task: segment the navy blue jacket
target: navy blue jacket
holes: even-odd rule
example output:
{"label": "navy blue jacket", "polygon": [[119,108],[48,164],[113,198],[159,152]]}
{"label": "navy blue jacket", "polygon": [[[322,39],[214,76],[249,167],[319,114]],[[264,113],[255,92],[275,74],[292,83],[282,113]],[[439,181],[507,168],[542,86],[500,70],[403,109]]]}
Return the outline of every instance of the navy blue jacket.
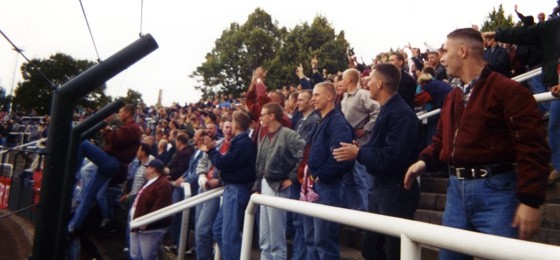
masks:
{"label": "navy blue jacket", "polygon": [[375,176],[375,180],[381,182],[390,182],[399,181],[401,184],[407,169],[416,159],[419,151],[417,144],[419,133],[419,124],[418,119],[413,111],[397,93],[385,103],[382,107],[372,131],[372,136],[369,142],[362,146],[359,151],[357,161],[366,166],[367,172]]}
{"label": "navy blue jacket", "polygon": [[492,47],[486,49],[483,55],[484,59],[487,63],[487,65],[491,70],[502,74],[507,77],[511,77],[511,69],[508,51],[506,49],[496,45],[493,49]]}
{"label": "navy blue jacket", "polygon": [[431,96],[433,100],[430,102],[433,106],[432,109],[434,109],[441,108],[448,94],[452,89],[451,85],[442,81],[435,80],[431,80],[426,83],[422,88],[425,91]]}
{"label": "navy blue jacket", "polygon": [[335,160],[332,154],[333,149],[340,147],[340,142],[351,143],[353,139],[353,133],[352,128],[339,110],[333,109],[323,118],[319,120],[316,129],[311,138],[310,155],[308,162],[308,166],[310,173],[313,177],[318,177],[321,182],[327,183],[342,177],[346,173],[350,171],[354,165],[354,161],[338,162]]}
{"label": "navy blue jacket", "polygon": [[222,155],[215,148],[208,151],[208,156],[215,168],[220,169],[220,177],[223,182],[234,184],[252,184],[256,178],[256,170],[255,165],[256,161],[257,149],[256,145],[249,136],[247,132],[236,135],[232,140],[229,151],[226,154]]}

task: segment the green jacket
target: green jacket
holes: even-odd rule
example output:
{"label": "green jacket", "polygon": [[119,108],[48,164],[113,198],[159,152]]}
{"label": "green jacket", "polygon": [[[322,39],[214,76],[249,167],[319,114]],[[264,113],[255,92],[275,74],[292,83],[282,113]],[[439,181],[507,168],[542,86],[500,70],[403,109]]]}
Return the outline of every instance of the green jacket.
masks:
{"label": "green jacket", "polygon": [[560,18],[556,18],[528,27],[518,27],[507,29],[497,29],[495,39],[498,41],[508,43],[526,45],[534,45],[541,49],[541,57],[543,76],[543,84],[547,87],[551,87],[559,83],[557,68],[560,56]]}

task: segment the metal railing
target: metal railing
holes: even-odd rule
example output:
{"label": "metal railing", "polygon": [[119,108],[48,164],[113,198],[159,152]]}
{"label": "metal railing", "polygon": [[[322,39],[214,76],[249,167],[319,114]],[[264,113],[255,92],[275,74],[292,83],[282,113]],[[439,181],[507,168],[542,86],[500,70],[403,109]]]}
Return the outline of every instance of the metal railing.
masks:
{"label": "metal railing", "polygon": [[[519,82],[523,82],[542,73],[542,68],[538,68],[533,70],[517,76],[511,79]],[[555,97],[549,92],[546,92],[533,95],[537,103],[551,101],[556,101],[560,100],[559,98]],[[442,111],[438,108],[428,112],[423,111],[418,113],[417,114],[418,119],[422,121],[425,125],[427,118],[437,115]]]}
{"label": "metal railing", "polygon": [[[189,209],[197,205],[218,197],[222,196],[224,192],[224,187],[220,187],[199,194],[197,195],[183,200],[166,207],[150,213],[135,219],[130,222],[130,229],[135,228],[152,223],[154,222],[173,215],[179,212],[183,211],[182,225],[180,243],[178,251],[178,259],[183,260],[186,244],[186,233],[188,229],[188,214]],[[189,187],[189,195],[190,193],[190,185]]]}
{"label": "metal railing", "polygon": [[250,259],[254,217],[257,205],[261,205],[276,208],[355,227],[365,230],[381,233],[401,238],[401,259],[421,259],[421,245],[425,245],[447,249],[487,259],[557,259],[560,254],[560,247],[544,244],[484,234],[399,218],[341,208],[289,199],[257,194],[252,194],[245,213],[241,254],[241,259]]}

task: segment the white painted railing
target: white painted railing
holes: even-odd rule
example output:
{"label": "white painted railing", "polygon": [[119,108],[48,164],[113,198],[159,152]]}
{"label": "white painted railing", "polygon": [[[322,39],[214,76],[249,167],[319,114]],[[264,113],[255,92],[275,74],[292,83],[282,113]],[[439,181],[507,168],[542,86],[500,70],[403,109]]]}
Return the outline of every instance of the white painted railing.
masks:
{"label": "white painted railing", "polygon": [[560,247],[544,244],[484,234],[399,218],[311,203],[295,200],[257,194],[253,194],[245,212],[242,246],[241,259],[250,259],[254,217],[257,205],[262,205],[285,210],[350,226],[356,227],[365,230],[377,232],[401,238],[401,259],[421,259],[420,244],[451,250],[486,259],[531,259],[535,260],[542,259],[557,259],[560,255]]}
{"label": "white painted railing", "polygon": [[[178,259],[180,260],[184,259],[186,243],[186,238],[188,227],[189,209],[197,205],[212,199],[217,198],[223,195],[224,189],[222,186],[211,190],[183,200],[161,209],[142,216],[131,221],[130,226],[131,229],[146,225],[173,215],[179,212],[183,211],[182,226],[178,252]],[[189,187],[188,196],[190,196],[190,185],[185,183],[183,187],[187,186]]]}
{"label": "white painted railing", "polygon": [[517,76],[510,79],[517,81],[518,82],[522,82],[527,80],[533,77],[540,75],[542,72],[542,68],[539,68],[535,69]]}

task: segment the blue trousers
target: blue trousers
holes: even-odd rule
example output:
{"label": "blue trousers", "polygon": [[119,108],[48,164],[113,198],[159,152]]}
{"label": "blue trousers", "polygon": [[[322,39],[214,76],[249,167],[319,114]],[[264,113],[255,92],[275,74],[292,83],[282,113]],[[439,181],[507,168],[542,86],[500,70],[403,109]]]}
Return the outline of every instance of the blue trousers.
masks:
{"label": "blue trousers", "polygon": [[242,236],[241,233],[243,225],[244,213],[250,197],[251,188],[251,184],[226,184],[224,189],[223,202],[219,210],[213,227],[213,231],[221,252],[222,259],[227,260],[238,260],[240,257]]}
{"label": "blue trousers", "polygon": [[[213,259],[213,235],[212,228],[218,213],[220,201],[220,198],[216,198],[197,205],[196,210],[195,242],[196,244],[196,255],[197,259],[202,260],[209,259]],[[199,189],[199,194],[206,191],[202,189]]]}
{"label": "blue trousers", "polygon": [[70,221],[68,228],[70,232],[74,232],[75,230],[80,229],[89,211],[91,204],[102,187],[108,183],[112,177],[116,175],[120,169],[121,165],[120,161],[115,157],[108,154],[98,147],[88,141],[84,141],[80,144],[80,148],[78,158],[78,167],[82,166],[85,156],[98,167],[98,169],[82,190],[81,201],[73,217]]}
{"label": "blue trousers", "polygon": [[371,189],[373,181],[373,177],[367,173],[365,166],[356,161],[352,170],[351,174],[345,174],[343,177],[343,187],[344,191],[342,199],[342,206],[346,208],[351,209],[363,211],[367,211],[368,201],[368,194]]}
{"label": "blue trousers", "polygon": [[[306,254],[306,248],[307,248],[305,244],[303,224],[303,215],[292,213],[292,223],[294,231],[293,242],[293,255],[292,259],[297,260],[305,260]],[[291,191],[290,195],[292,199],[299,200],[300,195],[301,185],[299,182],[294,182],[290,187]],[[310,227],[307,229],[310,231],[314,228]]]}
{"label": "blue trousers", "polygon": [[[446,205],[443,217],[443,225],[445,226],[495,235],[513,238],[518,237],[518,230],[511,226],[512,221],[519,203],[516,194],[516,173],[513,171],[508,173],[504,173],[486,178],[467,180],[462,180],[453,176],[449,178],[449,182]],[[441,249],[439,253],[440,259],[472,259],[472,257],[445,249]]]}
{"label": "blue trousers", "polygon": [[[317,218],[303,217],[305,238],[306,252],[307,254],[306,259],[340,259],[339,229],[339,224]],[[320,198],[316,203],[331,206],[340,207],[342,199],[342,178],[336,179],[328,183],[318,182],[314,183],[314,189]]]}

